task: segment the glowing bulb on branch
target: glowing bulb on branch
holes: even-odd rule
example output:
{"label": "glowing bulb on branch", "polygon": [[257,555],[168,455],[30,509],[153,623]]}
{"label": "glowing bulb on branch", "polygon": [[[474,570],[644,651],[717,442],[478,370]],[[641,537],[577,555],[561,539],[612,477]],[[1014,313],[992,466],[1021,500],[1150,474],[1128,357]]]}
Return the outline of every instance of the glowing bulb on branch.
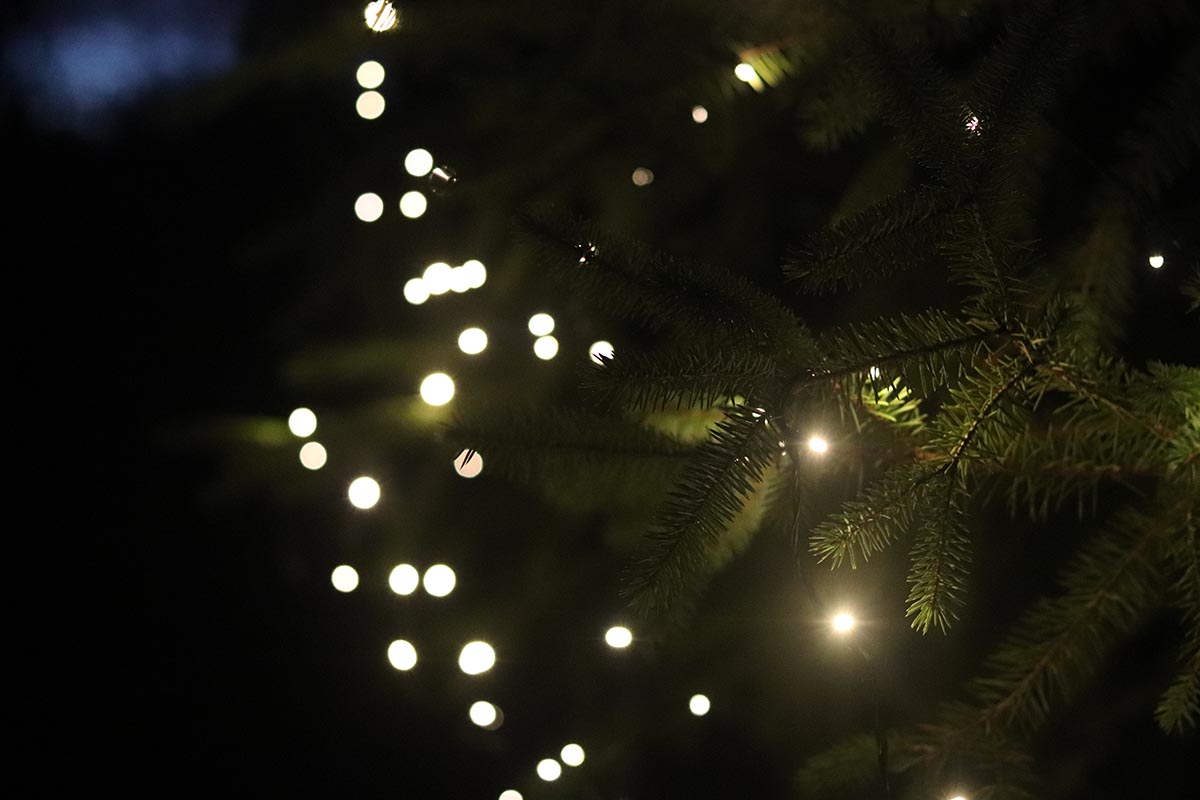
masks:
{"label": "glowing bulb on branch", "polygon": [[562,762],[568,766],[577,767],[581,765],[585,759],[585,753],[583,749],[580,745],[573,743],[569,743],[562,748],[560,755]]}
{"label": "glowing bulb on branch", "polygon": [[366,510],[372,508],[378,503],[381,496],[380,486],[372,477],[363,476],[353,480],[348,489],[348,496],[351,504],[360,509]]}
{"label": "glowing bulb on branch", "polygon": [[832,620],[831,624],[834,630],[839,633],[847,633],[855,627],[856,622],[854,617],[850,614],[846,612],[842,612],[835,615]]}
{"label": "glowing bulb on branch", "polygon": [[1148,261],[1149,266],[1154,269],[1159,269],[1163,267],[1165,262],[1164,256],[1160,254],[1154,254],[1149,256]]}
{"label": "glowing bulb on branch", "polygon": [[603,363],[603,359],[612,359],[614,352],[614,346],[609,342],[604,340],[600,340],[593,343],[589,348],[589,356],[592,361],[598,364]]}
{"label": "glowing bulb on branch", "polygon": [[373,222],[379,219],[383,215],[384,205],[381,197],[374,193],[369,192],[361,195],[356,199],[354,207],[355,213],[359,220],[366,222]]}
{"label": "glowing bulb on branch", "polygon": [[319,470],[327,463],[327,453],[325,447],[318,442],[312,441],[302,446],[299,452],[299,460],[304,467],[310,470]]}
{"label": "glowing bulb on branch", "polygon": [[346,593],[354,591],[357,587],[359,582],[359,577],[357,571],[352,567],[348,565],[340,565],[335,567],[331,574],[331,582],[335,589],[340,592]]}
{"label": "glowing bulb on branch", "polygon": [[420,388],[420,395],[425,402],[432,406],[442,406],[449,402],[455,394],[455,386],[452,378],[444,373],[431,373],[422,382]]}
{"label": "glowing bulb on branch", "polygon": [[355,105],[356,111],[361,118],[368,120],[374,120],[381,116],[384,111],[386,104],[385,100],[382,94],[373,90],[369,90],[360,94]]}
{"label": "glowing bulb on branch", "polygon": [[427,569],[423,579],[423,584],[427,593],[435,597],[444,597],[449,595],[453,590],[456,584],[456,576],[452,568],[444,564],[435,564]]}
{"label": "glowing bulb on branch", "polygon": [[425,197],[421,192],[413,190],[405,193],[399,201],[399,205],[402,215],[410,219],[415,219],[420,217],[425,213],[427,206],[427,201]]}
{"label": "glowing bulb on branch", "polygon": [[409,564],[404,563],[396,565],[389,575],[389,587],[395,594],[403,596],[411,595],[416,589],[420,581],[420,577],[416,568]]}
{"label": "glowing bulb on branch", "polygon": [[561,776],[562,768],[560,764],[554,759],[547,758],[538,762],[536,769],[538,775],[543,781],[552,782],[556,780]]}
{"label": "glowing bulb on branch", "polygon": [[815,435],[810,437],[807,443],[809,450],[816,454],[823,454],[827,452],[830,447],[826,439]]}
{"label": "glowing bulb on branch", "polygon": [[462,450],[456,457],[454,461],[454,467],[457,474],[464,478],[473,478],[477,476],[482,472],[483,466],[483,458],[478,452],[472,453],[468,459],[469,450]]}
{"label": "glowing bulb on branch", "polygon": [[711,704],[709,698],[702,694],[696,694],[691,697],[689,701],[689,709],[692,714],[699,717],[707,714],[711,708]]}
{"label": "glowing bulb on branch", "polygon": [[408,174],[415,177],[424,177],[432,170],[434,163],[432,155],[428,150],[422,148],[418,148],[409,152],[406,156],[404,162],[405,169]]}
{"label": "glowing bulb on branch", "polygon": [[390,0],[374,0],[366,4],[364,11],[364,21],[369,28],[376,32],[385,32],[397,26],[399,19],[399,14]]}
{"label": "glowing bulb on branch", "polygon": [[410,642],[400,639],[392,642],[389,646],[387,653],[390,664],[399,671],[409,671],[417,664],[417,653],[415,648]]}
{"label": "glowing bulb on branch", "polygon": [[356,72],[356,79],[359,85],[365,89],[376,89],[381,85],[385,77],[385,71],[383,66],[377,61],[370,60],[362,63],[358,68]]}
{"label": "glowing bulb on branch", "polygon": [[302,407],[296,409],[291,412],[288,418],[288,426],[292,434],[300,438],[306,438],[312,435],[315,431],[317,427],[317,419],[315,413],[307,408]]}
{"label": "glowing bulb on branch", "polygon": [[608,629],[605,634],[605,641],[611,648],[622,649],[628,647],[632,641],[632,633],[627,627],[621,626],[613,626]]}
{"label": "glowing bulb on branch", "polygon": [[461,670],[468,675],[478,675],[491,669],[495,662],[495,653],[493,648],[485,642],[479,641],[473,641],[464,646],[459,657],[459,665]]}

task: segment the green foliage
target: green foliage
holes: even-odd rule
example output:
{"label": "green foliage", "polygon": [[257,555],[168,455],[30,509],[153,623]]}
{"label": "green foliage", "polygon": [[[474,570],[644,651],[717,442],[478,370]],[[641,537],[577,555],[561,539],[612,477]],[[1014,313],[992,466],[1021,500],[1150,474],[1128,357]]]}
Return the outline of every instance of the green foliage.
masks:
{"label": "green foliage", "polygon": [[765,356],[729,350],[709,349],[703,351],[678,352],[668,351],[652,354],[622,351],[620,359],[605,358],[598,364],[588,364],[582,380],[583,388],[605,406],[621,406],[640,411],[651,411],[671,407],[710,407],[731,402],[738,396],[761,400],[774,394],[773,390],[778,381],[775,364]]}

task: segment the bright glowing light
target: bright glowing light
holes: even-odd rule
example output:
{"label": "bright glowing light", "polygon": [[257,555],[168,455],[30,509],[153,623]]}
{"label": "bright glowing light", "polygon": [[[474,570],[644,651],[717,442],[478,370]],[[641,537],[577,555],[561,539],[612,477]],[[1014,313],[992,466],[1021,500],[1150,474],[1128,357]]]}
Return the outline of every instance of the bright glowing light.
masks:
{"label": "bright glowing light", "polygon": [[377,61],[369,60],[361,64],[356,71],[356,79],[359,85],[365,89],[376,89],[381,85],[385,77],[385,68]]}
{"label": "bright glowing light", "polygon": [[811,452],[818,454],[823,454],[827,452],[829,447],[828,443],[823,437],[813,435],[815,436],[810,437],[807,444]]}
{"label": "bright glowing light", "polygon": [[426,570],[423,580],[423,584],[427,593],[435,597],[445,597],[452,592],[456,584],[456,576],[452,568],[444,564],[435,564]]}
{"label": "bright glowing light", "polygon": [[478,453],[474,453],[471,457],[469,461],[465,459],[468,451],[463,450],[456,457],[454,461],[454,467],[457,474],[462,477],[467,478],[473,478],[477,476],[482,472],[483,466],[483,457]]}
{"label": "bright glowing light", "polygon": [[442,262],[433,262],[424,271],[422,277],[425,287],[430,295],[441,295],[450,290],[453,271],[449,264]]}
{"label": "bright glowing light", "polygon": [[476,675],[490,670],[495,662],[495,653],[492,647],[484,641],[473,641],[464,646],[459,657],[459,665],[461,670],[468,675]]}
{"label": "bright glowing light", "polygon": [[536,769],[538,775],[543,781],[552,782],[556,780],[561,776],[562,768],[560,764],[554,759],[547,758],[538,762]]}
{"label": "bright glowing light", "polygon": [[697,105],[692,108],[691,115],[694,122],[701,125],[707,121],[709,114],[708,110],[703,105]]}
{"label": "bright glowing light", "polygon": [[425,213],[427,206],[427,201],[425,197],[421,192],[413,190],[405,193],[401,198],[399,204],[402,215],[410,219],[415,219],[420,217]]}
{"label": "bright glowing light", "polygon": [[957,795],[955,796],[948,799],[950,800],[967,800],[965,796],[961,795]]}
{"label": "bright glowing light", "polygon": [[533,348],[536,356],[540,359],[545,360],[553,359],[557,354],[559,347],[557,339],[552,336],[540,336],[535,340]]}
{"label": "bright glowing light", "polygon": [[740,80],[744,82],[749,83],[757,81],[759,77],[753,66],[745,62],[741,62],[734,69],[735,76]]}
{"label": "bright glowing light", "polygon": [[462,331],[457,339],[459,348],[464,354],[473,355],[480,353],[487,347],[488,339],[486,332],[480,328],[476,327],[470,327]]}
{"label": "bright glowing light", "polygon": [[878,380],[881,376],[881,370],[876,366],[872,366],[869,370],[869,374],[870,378],[874,380]]}
{"label": "bright glowing light", "polygon": [[467,270],[460,266],[452,268],[450,278],[450,290],[456,293],[463,293],[467,291],[471,288],[471,276]]}
{"label": "bright glowing light", "polygon": [[842,612],[835,615],[832,620],[832,626],[835,631],[840,633],[844,633],[848,632],[854,628],[856,623],[855,619],[850,613]]}
{"label": "bright glowing light", "polygon": [[966,130],[978,136],[982,134],[982,125],[980,119],[976,116],[972,115],[965,123]]}
{"label": "bright glowing light", "polygon": [[361,221],[368,222],[373,222],[377,220],[382,216],[384,209],[384,204],[381,197],[374,193],[369,192],[361,195],[356,199],[354,207],[355,214]]}
{"label": "bright glowing light", "polygon": [[352,567],[348,565],[340,565],[335,567],[331,574],[331,582],[335,589],[340,592],[346,593],[354,591],[357,587],[359,582],[359,577],[357,571]]}
{"label": "bright glowing light", "polygon": [[428,174],[432,170],[434,163],[432,155],[429,151],[422,148],[411,150],[406,156],[404,162],[405,169],[408,174],[415,177],[422,177]]}
{"label": "bright glowing light", "polygon": [[506,790],[500,794],[498,800],[523,800],[523,796],[515,790]]}
{"label": "bright glowing light", "polygon": [[409,564],[403,563],[395,566],[389,575],[388,583],[392,591],[398,595],[407,596],[413,594],[420,582],[420,577],[416,568]]}
{"label": "bright glowing light", "polygon": [[653,182],[654,178],[654,173],[649,168],[639,167],[633,171],[631,178],[635,186],[646,186]]}
{"label": "bright glowing light", "polygon": [[498,715],[496,707],[492,704],[486,701],[477,701],[470,706],[469,711],[469,717],[474,724],[480,727],[486,728],[492,725],[496,722]]}
{"label": "bright glowing light", "polygon": [[585,754],[583,749],[580,745],[573,743],[569,743],[562,748],[560,755],[562,762],[567,765],[573,767],[581,766],[585,759]]}
{"label": "bright glowing light", "polygon": [[689,701],[689,709],[692,714],[699,717],[707,714],[711,708],[711,704],[709,698],[702,694],[696,694],[691,697]]}
{"label": "bright glowing light", "polygon": [[415,648],[410,642],[401,639],[393,641],[390,645],[387,652],[388,660],[395,669],[402,671],[409,671],[417,664],[417,653]]}
{"label": "bright glowing light", "polygon": [[424,303],[430,296],[429,289],[422,278],[412,278],[405,283],[403,292],[406,300],[411,304],[418,305]]}
{"label": "bright glowing light", "polygon": [[307,408],[301,407],[292,411],[288,418],[288,426],[290,431],[296,436],[300,438],[306,438],[314,433],[317,427],[317,419],[315,413]]}
{"label": "bright glowing light", "polygon": [[318,442],[310,441],[301,447],[299,453],[299,459],[302,465],[310,470],[319,470],[327,463],[327,453],[325,447]]}
{"label": "bright glowing light", "polygon": [[544,336],[553,332],[555,326],[555,322],[551,314],[540,312],[531,316],[528,322],[528,328],[531,334],[538,336]]}
{"label": "bright glowing light", "polygon": [[383,95],[373,89],[360,94],[356,102],[355,108],[360,117],[367,120],[374,120],[381,116],[384,111],[386,103]]}
{"label": "bright glowing light", "polygon": [[623,626],[613,626],[608,629],[605,634],[605,641],[611,647],[621,649],[628,647],[632,642],[633,638],[630,630]]}
{"label": "bright glowing light", "polygon": [[443,406],[453,398],[455,391],[455,386],[451,377],[441,372],[428,375],[422,382],[420,388],[420,395],[425,402],[432,406]]}
{"label": "bright glowing light", "polygon": [[1149,266],[1154,269],[1158,269],[1162,268],[1165,262],[1164,256],[1160,254],[1153,254],[1148,259]]}
{"label": "bright glowing light", "polygon": [[364,20],[370,29],[377,32],[387,31],[398,25],[399,15],[392,2],[385,0],[374,0],[366,5],[364,11]]}
{"label": "bright glowing light", "polygon": [[484,264],[478,260],[472,259],[465,262],[462,266],[469,278],[469,284],[470,288],[474,289],[482,287],[486,281],[487,272]]}
{"label": "bright glowing light", "polygon": [[380,486],[372,477],[362,476],[352,481],[348,489],[348,496],[351,504],[360,509],[370,509],[378,503],[381,493]]}
{"label": "bright glowing light", "polygon": [[593,343],[589,348],[589,355],[592,361],[598,364],[602,363],[602,359],[608,359],[613,357],[614,351],[614,346],[609,342],[604,340],[600,340]]}

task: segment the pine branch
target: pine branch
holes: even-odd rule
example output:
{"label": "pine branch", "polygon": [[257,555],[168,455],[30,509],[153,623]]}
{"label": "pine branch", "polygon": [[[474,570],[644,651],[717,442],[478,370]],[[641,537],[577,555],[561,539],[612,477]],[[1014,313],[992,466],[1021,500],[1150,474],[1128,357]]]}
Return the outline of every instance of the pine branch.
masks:
{"label": "pine branch", "polygon": [[963,605],[967,566],[971,560],[965,523],[961,506],[961,490],[950,478],[945,478],[945,500],[940,508],[927,509],[920,520],[920,530],[911,554],[912,564],[908,578],[911,588],[907,601],[906,615],[912,618],[912,627],[924,634],[933,626],[946,633],[951,621],[958,618],[956,609]]}
{"label": "pine branch", "polygon": [[1181,732],[1195,728],[1200,714],[1200,530],[1195,513],[1187,513],[1183,528],[1167,552],[1168,565],[1177,575],[1171,589],[1175,604],[1181,609],[1186,632],[1184,648],[1183,666],[1178,676],[1164,694],[1156,710],[1156,720],[1166,732]]}
{"label": "pine branch", "polygon": [[653,411],[672,407],[711,407],[739,396],[759,401],[776,393],[771,388],[777,383],[775,363],[765,356],[737,351],[704,349],[704,351],[668,352],[645,354],[623,350],[619,358],[603,358],[599,364],[589,363],[584,371],[581,387],[603,405]]}

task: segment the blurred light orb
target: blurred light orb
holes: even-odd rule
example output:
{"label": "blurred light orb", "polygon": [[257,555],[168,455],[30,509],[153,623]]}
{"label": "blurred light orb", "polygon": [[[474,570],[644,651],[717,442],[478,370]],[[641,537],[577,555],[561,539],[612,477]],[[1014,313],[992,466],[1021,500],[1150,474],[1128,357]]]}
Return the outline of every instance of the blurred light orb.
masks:
{"label": "blurred light orb", "polygon": [[542,360],[548,360],[552,359],[557,355],[559,348],[559,343],[555,337],[547,335],[538,337],[535,341],[533,347],[535,355]]}
{"label": "blurred light orb", "polygon": [[495,662],[495,653],[493,648],[484,641],[472,641],[463,647],[459,657],[459,665],[461,670],[468,675],[478,675],[491,669]]}
{"label": "blurred light orb", "polygon": [[411,304],[416,305],[422,304],[432,295],[423,279],[418,277],[410,279],[405,283],[403,291],[405,299]]}
{"label": "blurred light orb", "polygon": [[614,346],[609,342],[602,339],[591,344],[589,348],[589,355],[591,360],[598,364],[602,363],[603,359],[612,359],[614,352]]}
{"label": "blurred light orb", "polygon": [[703,124],[708,120],[709,112],[703,105],[695,105],[691,111],[691,117],[696,124]]}
{"label": "blurred light orb", "polygon": [[484,264],[477,259],[472,259],[465,262],[462,266],[463,271],[468,275],[470,288],[475,289],[482,287],[486,281],[487,272]]}
{"label": "blurred light orb", "polygon": [[408,641],[400,639],[394,641],[389,645],[387,653],[388,659],[392,666],[399,671],[409,671],[417,664],[417,653],[415,647]]}
{"label": "blurred light orb", "polygon": [[486,332],[480,328],[476,327],[471,327],[463,330],[460,334],[457,341],[459,349],[464,353],[470,355],[479,354],[485,350],[489,341]]}
{"label": "blurred light orb", "polygon": [[432,406],[441,406],[447,404],[453,397],[455,393],[455,386],[452,378],[443,372],[429,374],[422,382],[420,388],[420,395],[425,402]]}
{"label": "blurred light orb", "polygon": [[948,799],[950,800],[967,800],[967,798],[963,795],[956,795],[950,798]]}
{"label": "blurred light orb", "polygon": [[759,80],[759,76],[753,66],[745,62],[741,62],[734,68],[734,73],[738,80],[749,83]]}
{"label": "blurred light orb", "polygon": [[454,461],[454,467],[457,474],[464,478],[473,478],[477,476],[482,472],[483,466],[483,458],[478,452],[474,453],[467,461],[468,450],[463,450],[456,457]]}
{"label": "blurred light orb", "polygon": [[384,204],[381,197],[374,193],[369,192],[361,195],[356,199],[354,207],[355,214],[361,221],[368,222],[373,222],[377,220],[382,216],[384,209]]}
{"label": "blurred light orb", "polygon": [[442,295],[450,290],[453,271],[449,264],[442,262],[433,262],[424,271],[422,277],[425,287],[430,295]]}
{"label": "blurred light orb", "polygon": [[531,334],[535,336],[544,336],[553,332],[556,323],[550,314],[543,312],[539,312],[531,316],[528,322],[528,328]]}
{"label": "blurred light orb", "polygon": [[297,408],[291,412],[288,418],[288,427],[292,434],[300,438],[306,438],[314,433],[317,427],[317,419],[315,413],[306,407]]}
{"label": "blurred light orb", "polygon": [[327,463],[327,452],[324,446],[315,441],[310,441],[301,447],[299,453],[299,460],[304,467],[310,470],[319,470]]}
{"label": "blurred light orb", "polygon": [[420,148],[409,151],[404,160],[404,166],[407,173],[412,176],[417,177],[424,177],[432,170],[434,163],[432,155],[427,149]]}
{"label": "blurred light orb", "polygon": [[348,496],[351,504],[360,509],[366,510],[374,507],[378,502],[381,496],[381,491],[378,482],[369,476],[361,476],[352,481],[348,489]]}
{"label": "blurred light orb", "polygon": [[826,439],[815,435],[810,437],[807,444],[810,451],[817,454],[823,454],[827,452],[830,447]]}
{"label": "blurred light orb", "polygon": [[635,186],[646,186],[653,182],[654,178],[654,174],[652,170],[642,167],[638,167],[633,172],[631,177],[632,181]]}
{"label": "blurred light orb", "polygon": [[388,581],[390,589],[397,595],[406,596],[411,595],[416,589],[420,582],[420,575],[416,568],[409,564],[403,563],[395,566],[390,573]]}
{"label": "blurred light orb", "polygon": [[561,776],[562,768],[558,761],[548,758],[538,762],[536,769],[538,775],[543,781],[552,782],[556,780]]}
{"label": "blurred light orb", "polygon": [[580,766],[585,761],[585,753],[583,748],[579,745],[575,743],[569,743],[563,747],[560,753],[561,761],[565,764],[572,767]]}
{"label": "blurred light orb", "polygon": [[381,116],[384,111],[386,103],[383,95],[371,89],[360,94],[355,105],[356,111],[361,118],[368,120],[374,120]]}
{"label": "blurred light orb", "polygon": [[1164,256],[1160,254],[1154,254],[1148,257],[1148,262],[1149,266],[1154,269],[1158,269],[1162,268],[1165,262]]}
{"label": "blurred light orb", "polygon": [[710,711],[711,705],[709,698],[702,694],[694,694],[689,701],[689,709],[692,714],[698,717],[706,715]]}
{"label": "blurred light orb", "polygon": [[469,272],[460,266],[452,268],[450,278],[450,290],[456,293],[463,293],[467,291],[471,288],[471,278]]}
{"label": "blurred light orb", "polygon": [[385,32],[397,26],[399,19],[399,14],[390,0],[374,0],[366,5],[364,11],[364,19],[367,26],[375,32]]}
{"label": "blurred light orb", "polygon": [[418,191],[412,190],[402,195],[399,204],[402,215],[410,219],[415,219],[420,217],[425,213],[427,206],[427,201],[424,195]]}
{"label": "blurred light orb", "polygon": [[479,727],[486,728],[494,724],[498,717],[497,709],[494,705],[486,701],[477,701],[470,706],[469,711],[469,717],[472,722]]}
{"label": "blurred light orb", "polygon": [[608,629],[605,634],[605,641],[611,647],[621,649],[628,647],[632,642],[633,637],[631,632],[627,627],[621,626],[613,626]]}
{"label": "blurred light orb", "polygon": [[426,570],[423,580],[425,591],[432,596],[441,598],[447,596],[452,592],[456,584],[456,576],[452,568],[444,564],[435,564]]}
{"label": "blurred light orb", "polygon": [[346,593],[354,591],[357,587],[359,582],[359,577],[357,571],[352,567],[344,564],[335,567],[331,574],[331,582],[335,589],[340,592]]}
{"label": "blurred light orb", "polygon": [[368,89],[376,89],[381,85],[385,77],[385,69],[379,62],[372,60],[363,62],[357,69],[356,74],[356,79],[361,88]]}
{"label": "blurred light orb", "polygon": [[523,796],[518,791],[509,789],[511,790],[506,790],[500,794],[498,800],[523,800]]}
{"label": "blurred light orb", "polygon": [[856,621],[852,615],[846,612],[842,612],[835,615],[832,620],[832,626],[835,631],[841,633],[847,633],[855,627]]}

